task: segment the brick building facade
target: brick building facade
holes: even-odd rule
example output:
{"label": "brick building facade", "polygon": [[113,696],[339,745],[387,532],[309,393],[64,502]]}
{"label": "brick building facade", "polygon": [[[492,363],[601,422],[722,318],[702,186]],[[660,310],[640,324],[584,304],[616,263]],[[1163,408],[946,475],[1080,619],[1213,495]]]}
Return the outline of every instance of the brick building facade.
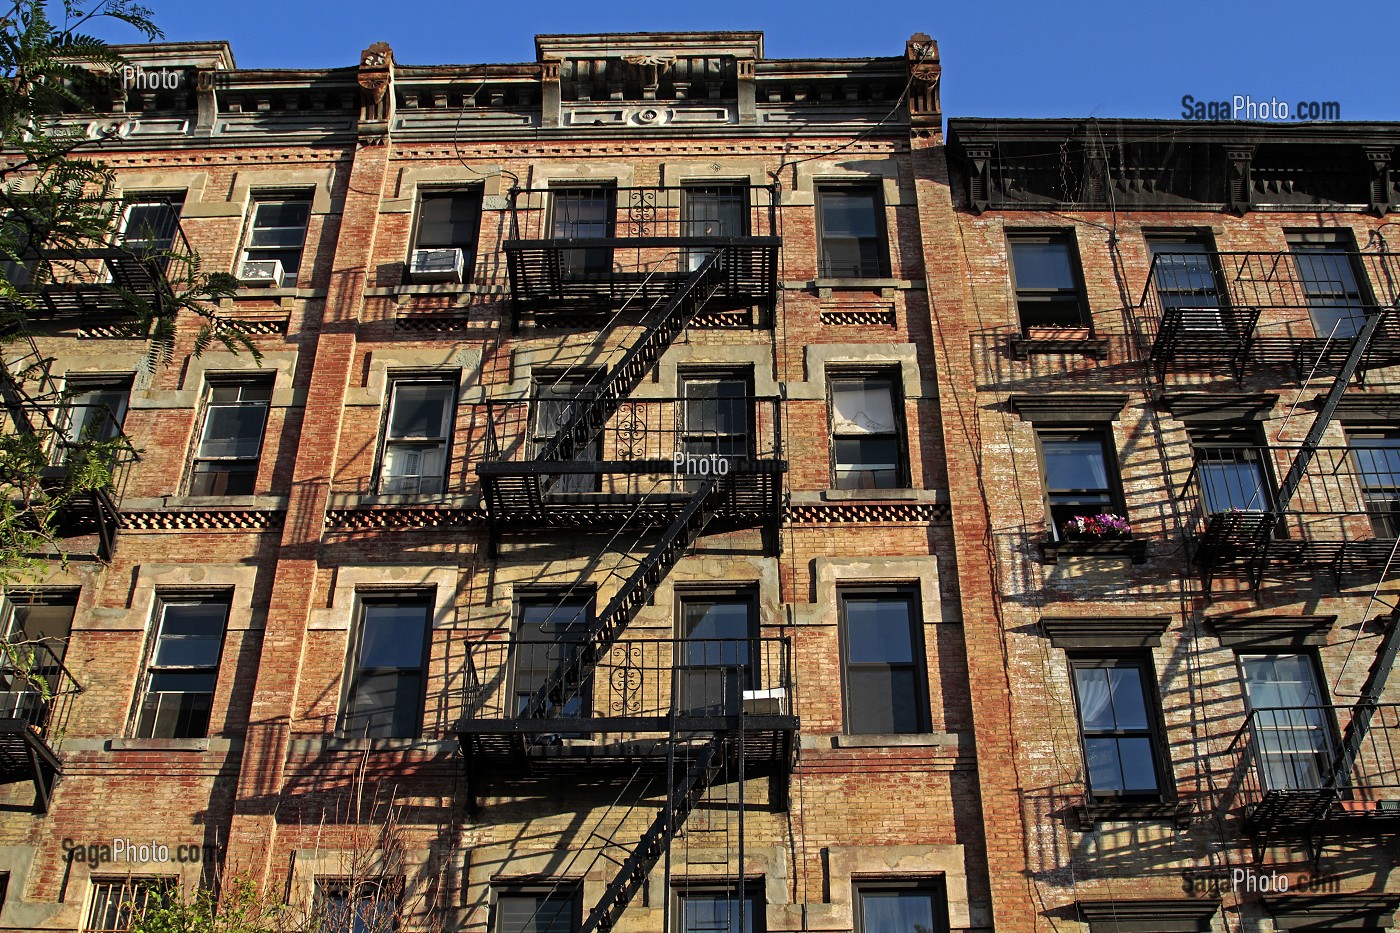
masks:
{"label": "brick building facade", "polygon": [[[1350,729],[1390,599],[1387,489],[1390,335],[1383,325],[1347,360],[1374,308],[1395,302],[1383,218],[1395,205],[1394,126],[1258,129],[1212,125],[955,120],[944,144],[936,45],[920,34],[891,59],[769,60],[757,32],[537,37],[536,63],[408,67],[380,43],[352,69],[240,71],[218,43],[125,48],[134,64],[179,78],[124,88],[81,119],[118,175],[128,243],[180,237],[243,285],[220,309],[260,352],[194,351],[194,322],[182,322],[171,363],[146,370],[147,343],[55,284],[34,347],[45,378],[18,388],[68,414],[109,414],[140,451],[113,498],[71,529],[109,561],[76,561],[6,595],[10,635],[53,636],[56,694],[21,728],[0,817],[1,929],[105,929],[121,924],[121,898],[156,882],[248,874],[294,906],[398,912],[402,929],[767,931],[1224,929],[1386,919],[1395,907],[1384,846],[1390,706]],[[1353,370],[1325,434],[1288,503],[1277,493],[1328,385]],[[1229,870],[1327,877],[1325,893],[1234,891]],[[172,860],[105,858],[114,839],[169,847]],[[1132,530],[1099,535],[1076,521],[1118,514]],[[1359,749],[1340,781],[1332,760],[1351,736]]]}

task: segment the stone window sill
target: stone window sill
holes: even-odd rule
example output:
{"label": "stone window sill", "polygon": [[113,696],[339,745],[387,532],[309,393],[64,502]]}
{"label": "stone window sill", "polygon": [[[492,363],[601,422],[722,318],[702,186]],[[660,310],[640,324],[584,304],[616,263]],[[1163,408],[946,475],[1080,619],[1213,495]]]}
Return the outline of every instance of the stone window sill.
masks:
{"label": "stone window sill", "polygon": [[1010,343],[1011,357],[1020,360],[1035,354],[1052,354],[1079,353],[1099,359],[1107,357],[1109,349],[1109,341],[1105,338],[1097,338],[1085,333],[1072,333],[1061,336],[1013,336]]}
{"label": "stone window sill", "polygon": [[1101,822],[1155,821],[1170,822],[1178,829],[1185,829],[1190,823],[1194,807],[1190,802],[1176,801],[1099,801],[1084,804],[1073,809],[1072,813],[1078,824],[1076,828],[1082,831],[1089,831]]}
{"label": "stone window sill", "polygon": [[227,738],[171,738],[112,738],[107,743],[107,750],[115,752],[141,752],[158,751],[181,752],[227,752],[231,748],[232,740]]}
{"label": "stone window sill", "polygon": [[841,734],[832,737],[832,747],[839,748],[933,747],[958,746],[961,737],[954,733],[927,733],[905,734]]}

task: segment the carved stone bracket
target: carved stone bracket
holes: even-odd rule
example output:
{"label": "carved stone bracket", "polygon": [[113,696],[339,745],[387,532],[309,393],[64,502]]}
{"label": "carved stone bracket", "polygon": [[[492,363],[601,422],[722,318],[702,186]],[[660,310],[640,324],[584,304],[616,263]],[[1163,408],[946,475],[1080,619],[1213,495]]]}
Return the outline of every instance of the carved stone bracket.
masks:
{"label": "carved stone bracket", "polygon": [[1379,216],[1384,216],[1387,212],[1400,210],[1400,203],[1397,203],[1396,188],[1392,181],[1392,151],[1389,147],[1379,148],[1368,147],[1365,152],[1370,167],[1369,182],[1369,207]]}
{"label": "carved stone bracket", "polygon": [[393,92],[394,70],[393,52],[387,42],[376,42],[362,53],[357,81],[361,89],[361,106],[359,120],[359,135],[362,143],[372,145],[382,143],[388,134],[394,110],[394,96]]}
{"label": "carved stone bracket", "polygon": [[906,59],[910,68],[911,80],[909,95],[909,111],[912,130],[941,129],[942,118],[940,97],[941,69],[937,44],[926,33],[915,33],[906,44]]}
{"label": "carved stone bracket", "polygon": [[1226,153],[1229,164],[1228,179],[1228,187],[1225,200],[1230,209],[1243,215],[1251,209],[1253,193],[1252,186],[1251,165],[1255,150],[1255,146],[1236,146],[1228,148]]}

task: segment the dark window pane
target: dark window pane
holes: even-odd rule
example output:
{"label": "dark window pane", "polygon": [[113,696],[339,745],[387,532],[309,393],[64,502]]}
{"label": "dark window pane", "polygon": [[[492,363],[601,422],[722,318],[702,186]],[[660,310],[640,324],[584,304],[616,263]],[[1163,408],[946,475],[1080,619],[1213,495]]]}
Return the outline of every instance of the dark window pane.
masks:
{"label": "dark window pane", "polygon": [[914,646],[909,602],[902,599],[871,599],[849,598],[845,602],[847,622],[852,634],[849,643],[849,655],[851,662],[908,663],[914,661]]}
{"label": "dark window pane", "polygon": [[159,642],[154,653],[153,663],[162,666],[214,666],[218,664],[228,607],[221,604],[193,604],[189,605],[170,605],[165,607]]}
{"label": "dark window pane", "polygon": [[1061,242],[1042,242],[1012,241],[1012,255],[1017,289],[1075,290],[1077,286],[1068,244]]}
{"label": "dark window pane", "polygon": [[914,890],[894,891],[862,891],[858,892],[860,897],[860,933],[937,933],[933,898],[928,892]]}
{"label": "dark window pane", "polygon": [[449,387],[442,385],[397,384],[394,389],[390,435],[395,438],[420,437],[443,437],[450,398]]}
{"label": "dark window pane", "polygon": [[552,895],[547,893],[529,894],[498,894],[496,909],[496,933],[571,933],[576,912],[574,898],[571,894],[557,892]]}
{"label": "dark window pane", "polygon": [[421,201],[416,245],[419,249],[456,247],[467,251],[474,250],[481,211],[481,200],[479,192],[426,195]]}
{"label": "dark window pane", "polygon": [[[760,908],[756,898],[750,895],[736,894],[709,895],[687,894],[681,898],[682,925],[683,933],[752,933],[756,929],[762,930],[762,925],[757,915]],[[739,920],[741,912],[743,916],[742,928]]]}
{"label": "dark window pane", "polygon": [[257,456],[259,452],[267,410],[262,404],[241,404],[236,406],[212,405],[207,410],[204,432],[199,453],[201,457],[249,458]]}
{"label": "dark window pane", "polygon": [[424,605],[366,604],[364,608],[364,625],[360,661],[361,668],[384,668],[388,667],[417,668],[421,666],[428,608]]}
{"label": "dark window pane", "polygon": [[907,733],[919,732],[921,724],[919,683],[913,667],[852,668],[848,678],[850,697],[848,704],[848,732],[855,734]]}

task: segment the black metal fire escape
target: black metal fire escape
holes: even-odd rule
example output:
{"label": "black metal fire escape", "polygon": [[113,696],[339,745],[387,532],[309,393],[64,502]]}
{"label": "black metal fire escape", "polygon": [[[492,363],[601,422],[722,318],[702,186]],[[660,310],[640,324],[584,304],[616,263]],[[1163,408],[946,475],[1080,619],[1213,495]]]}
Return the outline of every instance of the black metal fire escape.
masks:
{"label": "black metal fire escape", "polygon": [[[537,214],[512,209],[512,235],[505,245],[516,313],[568,313],[598,320],[636,300],[650,308],[639,321],[642,332],[611,368],[571,402],[550,438],[530,444],[532,414],[520,415],[522,428],[512,429],[511,402],[488,409],[492,433],[478,469],[494,547],[502,535],[528,530],[533,541],[550,529],[633,529],[650,541],[582,639],[571,642],[536,689],[516,699],[505,691],[516,646],[489,642],[474,649],[466,715],[456,727],[466,761],[473,800],[484,776],[564,774],[579,768],[645,769],[669,785],[661,808],[584,922],[585,933],[611,928],[709,787],[724,775],[771,777],[770,794],[783,804],[798,722],[789,709],[791,670],[785,640],[753,638],[744,644],[744,664],[733,658],[712,673],[726,684],[722,697],[698,705],[682,698],[679,640],[647,639],[624,643],[620,638],[675,565],[706,531],[759,528],[775,549],[782,502],[781,432],[776,400],[745,399],[744,405],[772,402],[765,420],[752,412],[748,449],[701,456],[706,472],[682,470],[687,400],[633,399],[634,392],[678,336],[703,315],[749,307],[772,309],[776,292],[776,217],[770,188],[701,194],[758,207],[736,230],[702,230],[685,216],[685,189],[612,189],[598,200],[618,209],[618,221],[597,222],[607,236],[559,236],[529,192],[512,191],[511,204],[533,204]],[[615,685],[625,693],[594,716],[584,698]],[[623,248],[638,251],[635,269],[616,267],[610,261]],[[619,479],[605,490],[580,491],[580,480]],[[759,421],[772,437],[758,448]],[[765,191],[768,204],[751,205]]]}

